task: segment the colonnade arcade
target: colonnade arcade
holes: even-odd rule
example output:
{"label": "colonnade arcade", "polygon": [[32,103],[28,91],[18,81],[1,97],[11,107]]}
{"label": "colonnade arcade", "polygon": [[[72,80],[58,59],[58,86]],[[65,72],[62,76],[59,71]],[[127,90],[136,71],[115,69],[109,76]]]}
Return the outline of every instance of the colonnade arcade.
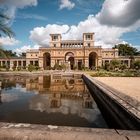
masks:
{"label": "colonnade arcade", "polygon": [[22,67],[26,67],[26,59],[0,59],[0,66],[3,67],[10,68],[12,71],[13,68]]}
{"label": "colonnade arcade", "polygon": [[[78,70],[82,69],[82,67],[84,64],[86,68],[87,67],[91,69],[93,69],[93,66],[95,69],[98,65],[98,56],[96,52],[90,52],[87,56],[83,57],[80,57],[75,55],[76,53],[72,51],[68,51],[66,52],[65,52],[63,56],[60,57],[59,55],[58,57],[56,56],[52,57],[50,53],[51,52],[44,52],[43,57],[43,68],[46,69],[51,69],[49,68],[54,67],[55,64],[59,64],[60,65],[64,64],[68,66],[71,70],[75,69],[76,66],[76,69],[80,69]],[[53,61],[54,63],[51,62]]]}

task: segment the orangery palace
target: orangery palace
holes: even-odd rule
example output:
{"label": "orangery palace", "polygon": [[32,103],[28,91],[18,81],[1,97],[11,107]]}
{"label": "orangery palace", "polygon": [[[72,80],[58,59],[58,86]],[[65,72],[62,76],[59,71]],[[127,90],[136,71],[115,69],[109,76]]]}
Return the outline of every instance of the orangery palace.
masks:
{"label": "orangery palace", "polygon": [[[39,66],[41,70],[44,70],[52,68],[55,64],[64,65],[62,64],[69,65],[69,66],[72,71],[76,65],[77,69],[81,69],[83,65],[88,68],[95,68],[103,66],[106,62],[110,62],[113,59],[119,60],[123,63],[130,67],[131,60],[129,57],[121,56],[118,55],[118,49],[106,48],[102,48],[102,46],[95,46],[94,43],[94,33],[83,33],[83,39],[81,40],[63,40],[61,36],[61,34],[50,34],[50,38],[49,47],[43,47],[43,46],[38,49],[35,49],[27,50],[25,58],[15,57],[17,58],[0,58],[0,66],[8,65],[11,71],[13,67],[27,67],[29,64]],[[134,57],[134,59],[140,59],[139,57]]]}

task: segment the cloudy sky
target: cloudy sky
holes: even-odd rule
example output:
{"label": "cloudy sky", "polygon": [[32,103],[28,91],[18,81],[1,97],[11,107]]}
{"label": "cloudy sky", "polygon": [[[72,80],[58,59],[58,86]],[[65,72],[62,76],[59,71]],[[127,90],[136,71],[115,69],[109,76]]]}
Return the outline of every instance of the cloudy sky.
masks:
{"label": "cloudy sky", "polygon": [[61,33],[64,40],[65,39],[82,39],[82,33],[87,32],[95,32],[95,45],[102,45],[102,47],[113,47],[115,44],[127,42],[140,50],[140,0],[0,0],[0,10],[4,11],[4,13],[8,15],[11,19],[8,23],[16,35],[14,38],[10,39],[4,36],[0,38],[0,41],[6,49],[11,49],[20,53],[20,52],[30,48],[37,48],[40,46],[48,46],[49,40],[49,33]]}

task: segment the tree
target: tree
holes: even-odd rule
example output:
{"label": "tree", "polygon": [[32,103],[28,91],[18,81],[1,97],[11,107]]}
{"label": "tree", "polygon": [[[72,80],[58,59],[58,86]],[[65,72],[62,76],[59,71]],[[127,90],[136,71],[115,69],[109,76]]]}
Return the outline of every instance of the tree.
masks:
{"label": "tree", "polygon": [[12,31],[10,27],[9,28],[6,22],[8,19],[9,21],[9,17],[0,12],[0,35],[1,37],[3,33],[4,34],[10,37],[10,39],[13,35],[14,37],[14,32]]}
{"label": "tree", "polygon": [[135,69],[140,70],[140,60],[136,60],[136,62],[135,60],[133,64]]}
{"label": "tree", "polygon": [[119,60],[114,59],[110,61],[110,69],[115,70],[115,68],[119,68],[121,63]]}
{"label": "tree", "polygon": [[140,55],[140,51],[139,51],[135,48],[131,46],[128,44],[117,44],[119,45],[114,45],[116,46],[112,48],[118,49],[120,57],[121,56],[129,56]]}
{"label": "tree", "polygon": [[[4,34],[10,37],[10,39],[13,35],[14,37],[14,33],[10,28],[10,26],[9,28],[6,22],[6,20],[9,20],[9,17],[8,17],[2,13],[0,11],[0,36],[2,36]],[[6,58],[7,57],[3,50],[2,44],[0,44],[0,57]]]}
{"label": "tree", "polygon": [[3,58],[17,57],[16,52],[12,52],[11,50],[5,50],[2,48],[0,48],[0,57]]}
{"label": "tree", "polygon": [[7,58],[1,45],[0,47],[0,57],[3,58]]}
{"label": "tree", "polygon": [[26,57],[26,53],[22,52],[22,54],[20,54],[20,57]]}
{"label": "tree", "polygon": [[108,71],[110,70],[110,63],[109,62],[105,62],[104,69]]}

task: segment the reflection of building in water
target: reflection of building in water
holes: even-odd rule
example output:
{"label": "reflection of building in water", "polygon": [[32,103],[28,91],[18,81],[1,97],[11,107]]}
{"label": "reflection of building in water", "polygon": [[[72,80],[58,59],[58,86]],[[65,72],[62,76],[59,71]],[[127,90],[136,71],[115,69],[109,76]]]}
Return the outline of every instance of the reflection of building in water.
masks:
{"label": "reflection of building in water", "polygon": [[[92,99],[88,99],[90,98],[90,95],[85,95],[89,93],[80,93],[83,94],[83,97],[75,94],[70,96],[70,94],[67,95],[66,93],[64,94],[59,93],[53,94],[54,93],[49,93],[47,94],[39,94],[33,97],[30,101],[30,105],[29,105],[31,110],[35,110],[37,111],[44,112],[44,111],[48,113],[61,113],[67,115],[69,114],[81,116],[79,117],[84,118],[91,122],[98,118],[93,117],[96,116],[98,116],[99,112],[96,108],[97,108],[95,103]],[[89,103],[88,105],[86,104]],[[86,97],[88,98],[85,98]]]}
{"label": "reflection of building in water", "polygon": [[33,78],[35,77],[30,78],[26,79],[26,90],[32,91],[33,90],[37,90],[38,88],[38,77]]}
{"label": "reflection of building in water", "polygon": [[39,93],[44,93],[48,94],[49,102],[49,107],[53,108],[57,108],[60,107],[62,98],[63,99],[78,100],[83,100],[82,105],[85,108],[92,108],[92,101],[88,93],[88,91],[82,79],[80,78],[73,78],[67,77],[57,78],[50,75],[48,76],[39,76],[38,78],[34,78],[28,79],[26,81],[26,86],[27,90],[38,90]]}
{"label": "reflection of building in water", "polygon": [[[30,102],[30,109],[39,111],[43,112],[44,111],[48,113],[56,113],[69,114],[77,115],[90,121],[92,121],[96,119],[92,116],[94,116],[98,115],[99,111],[95,108],[96,105],[92,98],[91,97],[82,79],[78,78],[76,79],[72,78],[64,77],[61,79],[53,78],[52,76],[48,77],[46,77],[40,76],[38,79],[38,87],[39,93],[46,93],[44,94],[39,94],[33,97]],[[47,83],[48,83],[48,85],[44,85]],[[32,84],[32,82],[29,83]],[[50,84],[49,82],[50,80]]]}
{"label": "reflection of building in water", "polygon": [[89,94],[84,94],[83,99],[84,99],[83,106],[84,108],[88,108],[92,109],[93,100],[92,99]]}
{"label": "reflection of building in water", "polygon": [[7,76],[9,77],[5,76],[2,76],[2,80],[3,78],[1,88],[4,89],[8,89],[13,87],[17,87],[16,86],[18,83],[22,88],[26,87],[26,81],[25,83],[26,79],[25,77],[17,76]]}
{"label": "reflection of building in water", "polygon": [[61,105],[61,94],[57,94],[53,93],[49,95],[51,95],[49,98],[49,103],[51,108],[59,108]]}
{"label": "reflection of building in water", "polygon": [[82,80],[83,79],[77,78],[78,79],[62,77],[63,78],[53,78],[55,77],[48,75],[50,76],[40,76],[37,78],[33,78],[33,77],[29,79],[30,78],[26,79],[26,89],[29,90],[36,90],[40,93],[50,93],[48,92],[55,93],[64,93],[62,94],[67,93],[67,94],[69,93],[71,94],[77,92],[84,92],[85,90],[85,85]]}

